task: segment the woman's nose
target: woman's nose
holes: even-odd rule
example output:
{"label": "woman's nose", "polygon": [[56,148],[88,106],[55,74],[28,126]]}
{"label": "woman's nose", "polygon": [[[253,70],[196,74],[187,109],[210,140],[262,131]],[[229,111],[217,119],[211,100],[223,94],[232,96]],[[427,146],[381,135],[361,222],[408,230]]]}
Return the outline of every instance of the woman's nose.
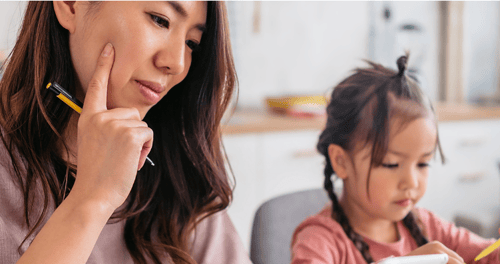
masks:
{"label": "woman's nose", "polygon": [[181,73],[184,71],[185,63],[185,58],[186,46],[184,41],[177,39],[171,40],[159,49],[155,56],[154,61],[156,67],[160,69],[166,74],[176,75]]}

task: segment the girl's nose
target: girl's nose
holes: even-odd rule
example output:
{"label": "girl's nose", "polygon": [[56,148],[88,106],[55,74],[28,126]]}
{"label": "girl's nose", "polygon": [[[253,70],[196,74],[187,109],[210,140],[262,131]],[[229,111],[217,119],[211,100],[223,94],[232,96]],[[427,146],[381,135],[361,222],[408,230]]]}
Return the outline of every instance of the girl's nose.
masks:
{"label": "girl's nose", "polygon": [[186,46],[184,42],[180,39],[174,39],[169,40],[156,54],[154,59],[154,63],[156,67],[162,70],[165,74],[176,75],[181,73],[184,71],[185,63],[185,58]]}
{"label": "girl's nose", "polygon": [[401,187],[404,189],[410,189],[417,188],[419,185],[419,173],[417,170],[413,169],[409,169],[404,172],[403,178],[401,182]]}

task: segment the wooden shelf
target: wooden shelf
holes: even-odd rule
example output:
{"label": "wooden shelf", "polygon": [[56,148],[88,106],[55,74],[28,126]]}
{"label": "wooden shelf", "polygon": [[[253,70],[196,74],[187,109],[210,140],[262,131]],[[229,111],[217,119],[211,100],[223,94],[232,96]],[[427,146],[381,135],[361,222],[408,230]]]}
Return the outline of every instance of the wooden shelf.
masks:
{"label": "wooden shelf", "polygon": [[[244,109],[235,111],[228,121],[223,122],[222,129],[223,134],[263,133],[268,132],[282,132],[300,130],[322,130],[326,122],[326,116],[311,118],[299,118],[271,113],[263,109]],[[472,120],[491,119],[500,119],[500,106],[496,107],[486,107],[463,104],[453,104],[435,103],[435,109],[439,122]]]}

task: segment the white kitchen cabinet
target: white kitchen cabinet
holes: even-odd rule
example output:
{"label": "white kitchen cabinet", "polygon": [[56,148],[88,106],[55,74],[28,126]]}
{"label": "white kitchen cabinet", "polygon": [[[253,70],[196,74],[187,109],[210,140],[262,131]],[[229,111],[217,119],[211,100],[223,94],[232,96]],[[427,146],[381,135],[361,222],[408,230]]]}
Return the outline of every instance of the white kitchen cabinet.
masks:
{"label": "white kitchen cabinet", "polygon": [[258,195],[263,173],[260,164],[261,146],[260,134],[235,134],[237,135],[224,136],[223,141],[226,152],[235,181],[235,188],[233,192],[233,200],[227,210],[247,250],[249,250],[251,229],[255,212],[261,201]]}
{"label": "white kitchen cabinet", "polygon": [[[430,172],[427,191],[418,205],[434,212],[445,220],[454,221],[457,216],[464,216],[482,225],[484,230],[490,228],[500,216],[497,212],[500,204],[500,176],[499,172],[500,152],[500,120],[477,120],[471,121],[440,122],[439,127],[440,142],[447,161],[441,166],[439,158],[432,165]],[[496,230],[495,234],[480,234],[499,236]]]}
{"label": "white kitchen cabinet", "polygon": [[283,194],[314,188],[323,188],[323,173],[324,159],[315,149],[320,131],[312,130],[306,131],[239,134],[224,135],[223,140],[228,158],[236,181],[236,186],[234,192],[234,200],[228,209],[228,213],[232,219],[247,249],[250,248],[251,229],[254,215],[260,205],[266,201]]}

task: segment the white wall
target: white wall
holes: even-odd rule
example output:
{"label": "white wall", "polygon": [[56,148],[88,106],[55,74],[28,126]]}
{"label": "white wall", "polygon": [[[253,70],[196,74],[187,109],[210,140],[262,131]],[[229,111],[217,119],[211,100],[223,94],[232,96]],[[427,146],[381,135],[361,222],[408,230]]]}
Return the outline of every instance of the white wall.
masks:
{"label": "white wall", "polygon": [[[0,53],[3,52],[5,56],[10,52],[14,45],[16,40],[19,28],[20,28],[27,2],[25,1],[0,1]],[[0,55],[0,62],[2,59],[1,53]]]}
{"label": "white wall", "polygon": [[228,8],[233,48],[240,87],[238,105],[245,107],[255,107],[264,106],[264,97],[288,94],[324,94],[340,81],[349,75],[351,69],[365,65],[361,59],[368,59],[369,2],[312,2],[306,1],[290,2],[286,1],[260,2],[260,32],[254,32],[253,28],[254,16],[254,8],[259,4],[246,2],[228,2]]}
{"label": "white wall", "polygon": [[[418,78],[421,88],[428,97],[434,102],[438,99],[440,75],[439,70],[440,28],[440,23],[439,19],[440,13],[439,7],[440,3],[435,1],[420,1],[416,2],[410,1],[374,1],[369,3],[373,8],[371,13],[370,30],[370,39],[369,58],[389,68],[396,69],[396,60],[408,50],[410,53],[408,64],[408,73],[412,72]],[[415,27],[415,30],[404,30],[402,25],[410,25]],[[390,18],[385,18],[384,13],[385,9],[390,10]]]}
{"label": "white wall", "polygon": [[465,94],[469,102],[473,102],[486,96],[498,96],[498,84],[499,58],[500,52],[499,47],[500,35],[499,31],[500,21],[500,3],[497,1],[484,1],[470,2],[468,1],[464,3],[464,15],[463,19],[464,23],[463,58],[463,73]]}

